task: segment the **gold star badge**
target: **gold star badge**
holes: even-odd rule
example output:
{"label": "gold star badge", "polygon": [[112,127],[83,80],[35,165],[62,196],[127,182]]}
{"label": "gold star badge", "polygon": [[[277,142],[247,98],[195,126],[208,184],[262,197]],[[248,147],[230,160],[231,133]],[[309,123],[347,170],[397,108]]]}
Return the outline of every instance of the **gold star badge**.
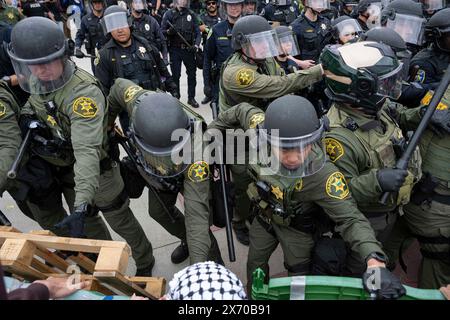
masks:
{"label": "gold star badge", "polygon": [[0,118],[2,118],[6,113],[6,107],[1,101],[0,103]]}
{"label": "gold star badge", "polygon": [[247,86],[254,82],[254,71],[251,69],[249,69],[245,68],[238,71],[236,75],[236,81],[238,85],[243,86]]}
{"label": "gold star badge", "polygon": [[348,196],[350,192],[344,176],[341,172],[335,172],[329,176],[326,183],[326,192],[330,197],[342,200]]}
{"label": "gold star badge", "polygon": [[199,182],[207,180],[209,177],[209,165],[204,161],[199,161],[192,164],[189,168],[188,173],[188,177],[191,181],[195,182]]}
{"label": "gold star badge", "polygon": [[325,138],[324,141],[325,139],[326,152],[332,162],[334,162],[344,155],[344,149],[341,143],[335,139],[331,138]]}
{"label": "gold star badge", "polygon": [[277,200],[279,199],[283,199],[283,193],[281,189],[279,188],[281,187],[275,186],[271,186],[271,191],[275,196]]}
{"label": "gold star badge", "polygon": [[7,14],[8,19],[13,20],[14,18],[14,14],[10,12],[10,13]]}
{"label": "gold star badge", "polygon": [[141,54],[142,55],[143,55],[147,52],[146,51],[145,47],[141,47],[143,46],[139,47],[139,49],[138,49]]}
{"label": "gold star badge", "polygon": [[98,108],[94,100],[90,98],[86,97],[81,97],[77,99],[76,99],[74,103],[73,104],[73,112],[77,114],[84,118],[92,118],[97,114]]}
{"label": "gold star badge", "polygon": [[48,114],[47,121],[48,122],[53,126],[56,126],[57,124],[57,123],[53,116],[49,115]]}

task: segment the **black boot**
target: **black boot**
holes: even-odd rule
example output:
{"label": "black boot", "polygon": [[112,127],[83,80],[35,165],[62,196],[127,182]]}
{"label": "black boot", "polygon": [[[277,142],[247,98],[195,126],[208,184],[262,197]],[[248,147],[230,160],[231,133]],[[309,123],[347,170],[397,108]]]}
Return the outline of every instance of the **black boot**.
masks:
{"label": "black boot", "polygon": [[206,97],[201,101],[201,104],[206,104],[212,100],[212,98],[208,96],[204,96]]}
{"label": "black boot", "polygon": [[195,99],[196,98],[189,98],[187,102],[188,104],[194,108],[199,108],[199,104],[198,103]]}
{"label": "black boot", "polygon": [[180,245],[177,247],[175,249],[172,253],[171,255],[171,259],[172,263],[177,264],[181,263],[186,260],[189,256],[189,252],[187,242],[184,240],[182,240]]}
{"label": "black boot", "polygon": [[246,246],[249,246],[249,231],[247,227],[246,226],[244,227],[240,227],[238,228],[234,227],[235,234],[238,241],[242,244]]}
{"label": "black boot", "polygon": [[149,267],[137,269],[135,277],[152,277],[152,270],[154,266],[155,262],[155,259],[153,259],[153,261]]}

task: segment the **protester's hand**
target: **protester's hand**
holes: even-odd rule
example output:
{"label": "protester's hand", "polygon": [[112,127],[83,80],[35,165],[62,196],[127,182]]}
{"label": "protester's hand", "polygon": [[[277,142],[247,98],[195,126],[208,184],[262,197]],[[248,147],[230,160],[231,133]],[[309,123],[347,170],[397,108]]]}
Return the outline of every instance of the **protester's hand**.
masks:
{"label": "protester's hand", "polygon": [[48,289],[50,294],[50,298],[53,299],[63,298],[68,296],[79,290],[86,288],[89,284],[89,281],[84,281],[75,284],[71,284],[67,278],[60,278],[50,277],[45,280],[38,280],[33,283],[39,283],[45,285]]}

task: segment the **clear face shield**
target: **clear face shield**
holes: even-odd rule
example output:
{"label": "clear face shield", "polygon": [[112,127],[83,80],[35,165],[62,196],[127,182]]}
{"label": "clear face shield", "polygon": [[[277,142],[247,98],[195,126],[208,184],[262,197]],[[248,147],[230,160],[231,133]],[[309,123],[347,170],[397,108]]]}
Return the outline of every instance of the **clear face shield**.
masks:
{"label": "clear face shield", "polygon": [[278,38],[274,30],[261,32],[245,36],[245,42],[241,44],[242,50],[245,55],[253,59],[258,60],[263,60],[267,58],[278,56],[280,53],[278,49],[280,47],[279,43]]}
{"label": "clear face shield", "polygon": [[440,33],[439,37],[437,40],[437,45],[439,49],[446,52],[450,52],[450,27],[448,27],[444,29],[439,29],[439,33]]}
{"label": "clear face shield", "polygon": [[426,19],[415,16],[400,14],[395,14],[395,18],[393,20],[389,19],[387,21],[386,27],[390,28],[396,31],[403,39],[407,43],[417,45],[422,45],[423,41],[424,30]]}
{"label": "clear face shield", "polygon": [[289,5],[291,4],[290,0],[276,0],[275,3],[276,5],[281,6]]}
{"label": "clear face shield", "polygon": [[401,95],[402,91],[402,87],[403,73],[402,74],[403,67],[403,63],[400,62],[399,66],[394,70],[387,74],[379,77],[378,78],[377,86],[378,90],[377,94],[383,96],[391,98],[397,100]]}
{"label": "clear face shield", "polygon": [[63,87],[72,77],[75,69],[73,64],[64,53],[65,51],[65,47],[50,56],[36,59],[21,59],[15,56],[11,43],[8,46],[8,52],[20,86],[23,90],[31,94],[45,94],[53,92]]}
{"label": "clear face shield", "polygon": [[146,1],[142,0],[133,0],[131,5],[133,10],[138,13],[141,13],[148,9],[148,7]]}
{"label": "clear face shield", "polygon": [[107,34],[115,30],[121,29],[124,28],[128,28],[129,26],[126,12],[116,12],[103,17],[104,28],[105,34]]}
{"label": "clear face shield", "polygon": [[359,35],[363,33],[363,31],[360,26],[358,22],[354,19],[349,19],[342,21],[335,25],[335,29],[340,42],[344,44],[358,37],[359,37]]}
{"label": "clear face shield", "polygon": [[305,6],[308,7],[309,7],[315,11],[319,12],[319,13],[326,10],[331,8],[330,4],[330,0],[305,0]]}
{"label": "clear face shield", "polygon": [[420,0],[420,1],[423,5],[424,10],[431,13],[435,11],[440,10],[444,8],[446,8],[446,1],[444,0]]}
{"label": "clear face shield", "polygon": [[324,166],[326,159],[326,155],[322,139],[324,131],[324,123],[322,118],[320,128],[310,134],[301,137],[289,138],[280,138],[273,132],[268,132],[265,130],[259,130],[262,143],[266,143],[270,148],[270,154],[268,157],[270,165],[267,166],[271,174],[287,177],[298,178],[312,175],[320,170]]}
{"label": "clear face shield", "polygon": [[175,7],[182,8],[189,8],[190,6],[190,1],[188,0],[174,0],[173,2]]}
{"label": "clear face shield", "polygon": [[296,34],[295,36],[294,33],[285,33],[278,36],[280,46],[279,51],[280,51],[282,55],[291,56],[296,56],[300,54],[299,46],[298,46]]}
{"label": "clear face shield", "polygon": [[381,16],[382,6],[381,2],[377,2],[375,3],[371,3],[368,7],[365,14],[367,17],[366,26],[370,29],[382,26],[381,25]]}
{"label": "clear face shield", "polygon": [[163,150],[158,150],[158,148],[150,147],[143,142],[142,138],[139,137],[132,127],[132,138],[138,150],[138,159],[143,168],[149,175],[164,178],[174,177],[182,173],[187,169],[188,165],[182,162],[177,163],[172,159],[182,159],[183,147],[192,139],[189,131],[185,136],[181,137],[177,144],[169,151]]}

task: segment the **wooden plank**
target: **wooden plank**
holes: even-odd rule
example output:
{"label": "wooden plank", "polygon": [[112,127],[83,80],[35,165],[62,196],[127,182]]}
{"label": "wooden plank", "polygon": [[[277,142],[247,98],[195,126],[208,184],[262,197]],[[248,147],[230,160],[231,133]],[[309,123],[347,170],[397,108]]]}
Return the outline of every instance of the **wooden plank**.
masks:
{"label": "wooden plank", "polygon": [[81,253],[80,253],[76,256],[71,256],[65,260],[70,260],[72,261],[83,268],[90,273],[92,273],[95,271],[95,267],[96,263]]}
{"label": "wooden plank", "polygon": [[4,242],[7,239],[23,239],[31,241],[40,246],[58,250],[86,252],[99,253],[102,247],[115,248],[122,248],[126,250],[129,255],[131,253],[131,249],[125,242],[100,240],[59,237],[47,236],[0,231],[0,243]]}
{"label": "wooden plank", "polygon": [[59,269],[64,272],[66,272],[70,264],[60,257],[55,253],[50,251],[45,248],[41,247],[38,246],[35,252],[35,255],[38,256],[53,266]]}
{"label": "wooden plank", "polygon": [[5,232],[13,232],[20,233],[22,232],[17,229],[11,226],[0,226],[0,231]]}
{"label": "wooden plank", "polygon": [[129,280],[138,285],[146,285],[145,290],[157,298],[158,298],[162,297],[165,293],[166,287],[166,279],[162,277],[125,277]]}
{"label": "wooden plank", "polygon": [[33,230],[28,233],[30,234],[38,235],[51,236],[57,236],[54,233],[49,230]]}
{"label": "wooden plank", "polygon": [[141,296],[147,297],[151,299],[156,300],[157,298],[150,293],[145,290],[127,279],[124,276],[117,272],[112,271],[110,272],[98,272],[96,271],[93,276],[101,282],[109,285],[118,290],[124,294],[130,296],[134,293]]}
{"label": "wooden plank", "polygon": [[[95,291],[101,293],[105,295],[116,295],[116,293],[115,293],[101,284],[93,275],[89,275],[81,274],[80,277],[80,281],[90,281],[90,284],[82,290],[93,291]],[[60,278],[63,277],[67,277],[70,275],[66,274],[47,274],[47,276],[52,277],[56,277]]]}
{"label": "wooden plank", "polygon": [[42,280],[47,279],[47,275],[40,272],[24,264],[19,261],[15,261],[7,264],[2,264],[2,268],[8,272],[19,276],[29,281],[40,280]]}
{"label": "wooden plank", "polygon": [[32,261],[36,247],[33,243],[27,240],[23,239],[6,239],[6,240],[0,250],[0,261],[3,265],[10,264],[15,261],[19,261],[26,265],[30,265]]}
{"label": "wooden plank", "polygon": [[115,271],[121,274],[125,274],[128,264],[129,255],[124,249],[118,248],[111,248],[105,247],[101,249],[95,265],[95,271]]}
{"label": "wooden plank", "polygon": [[48,274],[49,273],[62,273],[64,272],[58,269],[54,268],[53,268],[38,260],[39,259],[34,258],[31,263],[31,266],[37,270],[37,271]]}

